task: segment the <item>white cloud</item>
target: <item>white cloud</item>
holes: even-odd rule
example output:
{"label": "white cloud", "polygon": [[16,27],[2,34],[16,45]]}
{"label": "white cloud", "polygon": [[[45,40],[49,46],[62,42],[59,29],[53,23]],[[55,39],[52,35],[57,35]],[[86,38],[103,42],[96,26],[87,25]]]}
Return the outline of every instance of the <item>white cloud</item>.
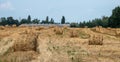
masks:
{"label": "white cloud", "polygon": [[0,10],[14,10],[16,8],[13,8],[13,6],[11,2],[7,1],[6,2],[0,3]]}

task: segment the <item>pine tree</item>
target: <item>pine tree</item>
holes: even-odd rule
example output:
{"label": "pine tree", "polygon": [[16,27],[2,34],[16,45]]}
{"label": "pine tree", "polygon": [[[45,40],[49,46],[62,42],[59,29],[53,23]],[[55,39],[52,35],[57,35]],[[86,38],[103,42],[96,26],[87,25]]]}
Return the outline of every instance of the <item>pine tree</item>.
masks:
{"label": "pine tree", "polygon": [[62,15],[61,24],[65,24],[65,17],[63,16]]}
{"label": "pine tree", "polygon": [[49,17],[47,15],[46,20],[45,24],[46,22],[48,25],[49,21]]}
{"label": "pine tree", "polygon": [[54,22],[53,18],[51,18],[50,23],[53,24],[54,24]]}
{"label": "pine tree", "polygon": [[28,15],[28,20],[27,18],[28,22],[27,21],[28,24],[31,23],[31,17],[32,16]]}

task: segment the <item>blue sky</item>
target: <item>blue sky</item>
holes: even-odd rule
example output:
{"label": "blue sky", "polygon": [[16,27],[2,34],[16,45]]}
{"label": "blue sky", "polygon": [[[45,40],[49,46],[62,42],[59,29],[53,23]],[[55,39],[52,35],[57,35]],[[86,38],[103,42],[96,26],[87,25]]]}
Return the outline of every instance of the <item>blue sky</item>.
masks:
{"label": "blue sky", "polygon": [[46,16],[49,16],[51,18],[55,18],[53,19],[57,22],[60,22],[61,18],[61,16],[65,16],[66,17],[66,21],[69,22],[78,22],[86,20],[85,21],[91,20],[95,18],[101,18],[103,16],[110,16],[112,13],[112,8],[113,10],[116,6],[120,6],[120,0],[0,0],[0,17],[5,17],[12,16],[16,19],[27,18],[28,15],[30,14],[32,18],[32,19],[37,18],[41,20],[46,18]]}

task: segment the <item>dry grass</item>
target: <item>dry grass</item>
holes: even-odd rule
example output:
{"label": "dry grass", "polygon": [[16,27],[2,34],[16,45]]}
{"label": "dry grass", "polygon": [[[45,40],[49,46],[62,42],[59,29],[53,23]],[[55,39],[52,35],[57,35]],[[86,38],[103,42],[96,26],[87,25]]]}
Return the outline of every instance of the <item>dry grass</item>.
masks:
{"label": "dry grass", "polygon": [[105,34],[113,36],[116,36],[117,34],[117,33],[116,29],[108,27],[109,28],[103,28],[99,26],[96,27],[91,29],[93,32]]}
{"label": "dry grass", "polygon": [[17,25],[15,24],[13,25],[11,26],[13,27],[17,27]]}
{"label": "dry grass", "polygon": [[118,29],[115,30],[115,35],[116,37],[120,37],[120,30]]}
{"label": "dry grass", "polygon": [[102,26],[96,26],[95,29],[95,31],[102,33],[103,33],[104,28],[103,30]]}
{"label": "dry grass", "polygon": [[100,33],[106,33],[106,30],[108,33],[108,29],[104,28],[101,26],[97,26],[93,28],[92,27],[92,31],[94,31]]}
{"label": "dry grass", "polygon": [[29,51],[25,52],[16,52],[10,53],[5,56],[0,57],[0,62],[30,62],[32,60],[36,59],[38,54],[36,52],[32,51]]}
{"label": "dry grass", "polygon": [[10,26],[9,25],[5,25],[6,28],[10,28]]}
{"label": "dry grass", "polygon": [[64,33],[62,28],[56,27],[55,26],[54,31],[57,35],[62,35]]}
{"label": "dry grass", "polygon": [[64,26],[63,25],[63,29],[68,29],[70,27]]}
{"label": "dry grass", "polygon": [[79,35],[78,31],[72,30],[70,32],[70,37],[79,37]]}
{"label": "dry grass", "polygon": [[111,27],[107,27],[108,31],[109,30],[113,29]]}
{"label": "dry grass", "polygon": [[22,35],[18,36],[21,38],[17,38],[15,43],[14,43],[13,47],[12,47],[14,51],[36,51],[37,47],[37,36],[36,35],[28,34],[26,35]]}
{"label": "dry grass", "polygon": [[0,26],[0,30],[4,30],[6,28],[4,26]]}
{"label": "dry grass", "polygon": [[[119,35],[119,28],[117,28],[117,30],[112,28],[108,29],[109,28],[104,28],[100,27],[100,30],[97,26],[96,30],[97,28],[97,31],[93,28],[82,28],[56,27],[50,27],[52,28],[47,27],[43,27],[43,29],[36,29],[40,27],[18,27],[14,28],[10,27],[11,28],[4,27],[4,30],[0,30],[0,61],[5,62],[100,62],[108,62],[106,61],[113,62],[120,62],[119,58],[120,54],[120,41],[119,37],[116,37],[116,35]],[[6,53],[2,55],[3,52],[5,52]],[[93,29],[96,31],[93,31],[92,29]],[[116,33],[115,35],[115,31],[117,31]],[[97,32],[98,31],[100,31],[101,32]],[[101,33],[102,30],[103,33]],[[112,35],[107,35],[110,34]],[[89,36],[92,35],[94,36]],[[103,38],[104,35],[104,39]],[[102,41],[104,40],[104,42]],[[106,37],[107,36],[109,37]]]}
{"label": "dry grass", "polygon": [[39,31],[45,28],[41,26],[39,27],[38,27],[34,30],[37,30]]}
{"label": "dry grass", "polygon": [[48,27],[50,28],[55,28],[57,26],[52,25],[50,26]]}
{"label": "dry grass", "polygon": [[89,40],[88,44],[91,45],[103,45],[103,36],[99,35],[93,35]]}

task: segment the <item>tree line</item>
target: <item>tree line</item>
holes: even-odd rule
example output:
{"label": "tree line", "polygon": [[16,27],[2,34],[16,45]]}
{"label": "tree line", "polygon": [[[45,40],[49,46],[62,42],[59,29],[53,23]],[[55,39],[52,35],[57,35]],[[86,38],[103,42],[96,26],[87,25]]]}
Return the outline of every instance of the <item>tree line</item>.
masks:
{"label": "tree line", "polygon": [[43,20],[35,19],[31,20],[31,16],[29,14],[28,17],[26,19],[24,18],[20,20],[16,19],[13,19],[13,17],[6,17],[8,18],[2,17],[0,19],[0,25],[4,25],[3,26],[7,25],[11,26],[15,24],[16,25],[18,26],[22,24],[70,24],[70,27],[85,27],[86,26],[92,28],[90,27],[100,26],[105,27],[120,28],[120,6],[116,7],[112,10],[112,15],[110,17],[104,16],[101,18],[96,18],[92,20],[82,22],[76,23],[75,22],[71,23],[66,23],[66,21],[65,16],[62,16],[61,21],[61,23],[56,23],[53,18],[50,18],[50,20],[48,15],[45,20]]}
{"label": "tree line", "polygon": [[74,27],[79,27],[83,28],[87,26],[88,27],[90,28],[93,27],[97,26],[108,27],[108,21],[109,17],[105,16],[101,17],[103,18],[97,18],[92,20],[80,22],[81,23],[71,23],[71,25],[69,26]]}
{"label": "tree line", "polygon": [[112,15],[110,17],[104,16],[102,18],[98,18],[91,20],[78,23],[71,23],[70,26],[73,27],[87,27],[85,26],[89,27],[93,27],[97,26],[108,27],[116,28],[120,28],[120,6],[116,7],[114,7],[116,8],[112,10]]}
{"label": "tree line", "polygon": [[[11,26],[14,25],[18,26],[22,24],[60,24],[60,23],[55,23],[53,18],[49,19],[48,15],[45,20],[40,21],[39,19],[35,19],[31,20],[31,16],[29,14],[28,17],[26,19],[24,18],[20,20],[16,19],[15,19],[12,17],[6,17],[8,18],[2,17],[0,19],[0,25],[4,26],[7,25]],[[65,23],[65,16],[62,16],[61,21],[61,24],[66,24]]]}

